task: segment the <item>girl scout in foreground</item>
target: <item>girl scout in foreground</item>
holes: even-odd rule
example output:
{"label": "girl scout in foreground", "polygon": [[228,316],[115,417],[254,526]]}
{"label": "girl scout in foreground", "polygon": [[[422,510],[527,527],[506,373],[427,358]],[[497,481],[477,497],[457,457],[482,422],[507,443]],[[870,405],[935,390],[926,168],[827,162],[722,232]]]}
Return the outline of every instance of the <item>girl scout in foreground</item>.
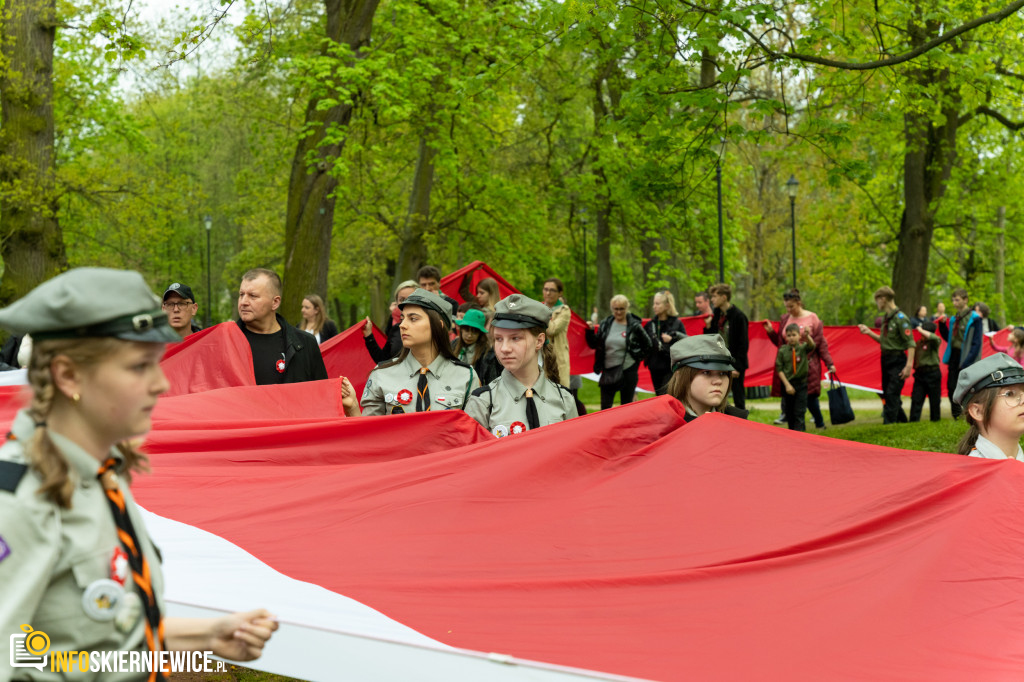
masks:
{"label": "girl scout in foreground", "polygon": [[727,415],[747,419],[748,411],[729,405],[727,400],[731,383],[731,372],[735,366],[733,358],[718,334],[686,337],[670,347],[670,354],[673,373],[665,392],[678,399],[686,408],[685,421],[689,422],[708,412],[721,412]]}
{"label": "girl scout in foreground", "polygon": [[[137,273],[98,268],[73,269],[43,284],[0,313],[0,325],[17,334],[30,333],[35,340],[27,373],[33,396],[30,407],[18,413],[0,453],[0,680],[164,680],[163,673],[108,674],[9,667],[11,636],[32,630],[49,636],[49,651],[107,651],[208,650],[232,660],[255,660],[277,625],[272,615],[262,610],[210,619],[165,619],[160,559],[128,487],[133,472],[146,470],[146,458],[126,442],[149,431],[156,398],[170,387],[159,366],[167,342],[181,340],[169,326],[160,302]],[[44,643],[37,634],[34,644]]]}
{"label": "girl scout in foreground", "polygon": [[[492,324],[495,355],[503,367],[499,377],[486,386],[474,391],[466,407],[466,412],[497,437],[504,437],[578,416],[574,399],[568,389],[558,384],[558,366],[552,348],[546,344],[546,331],[552,311],[543,304],[519,294],[513,294],[497,303]],[[537,361],[543,352],[543,372]]]}
{"label": "girl scout in foreground", "polygon": [[1024,462],[1024,453],[1020,446],[1020,440],[1024,433],[1024,367],[1004,353],[999,353],[972,364],[960,372],[954,394],[954,400],[961,405],[967,422],[970,428],[958,445],[958,454],[991,459],[1015,459]]}
{"label": "girl scout in foreground", "polygon": [[[362,415],[397,414],[449,409],[463,409],[472,390],[480,385],[473,367],[456,359],[449,342],[449,331],[452,327],[451,306],[436,294],[418,288],[399,305],[402,315],[400,333],[403,349],[398,358],[380,364],[369,375],[361,400]],[[347,416],[359,416],[359,407],[353,401],[343,400]]]}

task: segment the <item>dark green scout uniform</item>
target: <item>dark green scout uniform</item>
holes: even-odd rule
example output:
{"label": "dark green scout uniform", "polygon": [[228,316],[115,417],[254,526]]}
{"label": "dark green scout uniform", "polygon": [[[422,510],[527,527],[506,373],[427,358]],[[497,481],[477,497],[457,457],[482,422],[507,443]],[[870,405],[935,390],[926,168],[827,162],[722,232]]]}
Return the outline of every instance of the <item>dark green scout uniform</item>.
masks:
{"label": "dark green scout uniform", "polygon": [[899,308],[884,316],[879,336],[880,340],[881,356],[883,411],[883,423],[887,424],[907,421],[901,402],[901,393],[905,380],[899,376],[906,364],[906,349],[917,348],[913,335],[913,330],[909,319]]}
{"label": "dark green scout uniform", "polygon": [[917,344],[915,359],[914,381],[911,401],[910,422],[916,422],[920,420],[925,397],[928,396],[930,411],[930,421],[937,421],[941,420],[941,371],[938,353],[941,340],[939,336],[934,335],[930,338],[923,338]]}
{"label": "dark green scout uniform", "polygon": [[805,420],[808,391],[807,382],[809,362],[808,355],[816,350],[813,342],[809,341],[793,347],[787,343],[781,346],[778,351],[775,364],[776,372],[785,376],[794,389],[794,394],[790,394],[784,389],[782,395],[782,404],[789,430],[806,431]]}

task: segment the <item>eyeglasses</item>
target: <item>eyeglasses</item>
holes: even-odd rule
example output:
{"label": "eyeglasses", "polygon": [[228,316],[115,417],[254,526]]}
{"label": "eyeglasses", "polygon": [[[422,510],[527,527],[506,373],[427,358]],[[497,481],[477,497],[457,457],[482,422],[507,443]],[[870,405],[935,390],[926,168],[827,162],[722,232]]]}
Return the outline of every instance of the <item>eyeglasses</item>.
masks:
{"label": "eyeglasses", "polygon": [[186,309],[186,307],[194,304],[194,301],[184,300],[185,301],[168,302],[164,302],[161,307],[166,310],[181,310]]}
{"label": "eyeglasses", "polygon": [[1012,389],[1008,389],[1006,392],[997,394],[1004,399],[1006,405],[1011,408],[1017,407],[1024,403],[1024,389],[1016,388]]}
{"label": "eyeglasses", "polygon": [[628,309],[626,308],[612,308],[612,311],[615,312],[624,312]]}

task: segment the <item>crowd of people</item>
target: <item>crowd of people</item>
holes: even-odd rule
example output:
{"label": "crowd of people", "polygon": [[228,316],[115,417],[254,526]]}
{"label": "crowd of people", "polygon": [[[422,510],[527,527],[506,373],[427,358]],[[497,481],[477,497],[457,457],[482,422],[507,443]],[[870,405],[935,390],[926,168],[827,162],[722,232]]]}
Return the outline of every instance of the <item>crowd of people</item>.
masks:
{"label": "crowd of people", "polygon": [[[20,339],[6,358],[27,368],[32,403],[18,413],[0,453],[0,621],[13,633],[17,624],[29,623],[48,634],[54,650],[207,651],[235,660],[255,659],[278,626],[274,616],[261,609],[204,620],[166,619],[160,555],[149,538],[129,485],[132,473],[145,470],[146,458],[131,444],[150,429],[152,409],[169,385],[160,365],[166,344],[192,334],[197,306],[190,287],[175,282],[157,299],[137,273],[86,267],[59,275],[0,312],[0,324]],[[475,301],[464,307],[439,291],[440,274],[435,267],[398,286],[384,349],[367,335],[367,349],[378,362],[359,400],[349,379],[341,381],[345,415],[387,415],[460,408],[499,438],[577,417],[580,403],[566,382],[569,370],[565,338],[570,314],[559,279],[546,280],[540,301],[518,293],[500,299],[491,285],[479,287]],[[586,341],[595,351],[594,371],[601,375],[601,407],[633,400],[639,363],[648,363],[659,391],[679,401],[688,423],[712,411],[743,419],[743,373],[747,366],[748,318],[733,304],[729,286],[719,284],[694,299],[707,333],[686,335],[670,291],[656,292],[650,320],[643,324],[623,295],[611,299],[611,316],[588,325]],[[950,366],[950,397],[970,426],[957,451],[975,457],[1024,460],[1024,366],[1004,352],[980,360],[985,315],[967,304],[967,291],[954,291],[952,318],[909,318],[895,307],[893,290],[883,286],[874,295],[881,317],[878,333],[861,324],[861,331],[880,343],[886,422],[900,421],[899,389],[912,372],[926,384],[935,417],[935,371],[939,333],[949,341],[942,361]],[[318,345],[335,333],[317,296],[304,299],[302,327],[292,327],[279,313],[282,280],[271,270],[255,269],[244,274],[239,288],[237,325],[252,349],[254,375],[259,384],[287,383],[327,378]],[[816,402],[821,362],[835,372],[818,316],[804,309],[798,290],[785,293],[786,312],[778,327],[765,326],[778,350],[775,369],[785,417],[790,429],[803,429],[803,410]],[[103,306],[89,305],[96,290],[108,292]],[[914,342],[913,329],[923,331],[921,344]],[[1020,337],[1010,336],[1019,355]],[[158,670],[146,679],[164,679]]]}

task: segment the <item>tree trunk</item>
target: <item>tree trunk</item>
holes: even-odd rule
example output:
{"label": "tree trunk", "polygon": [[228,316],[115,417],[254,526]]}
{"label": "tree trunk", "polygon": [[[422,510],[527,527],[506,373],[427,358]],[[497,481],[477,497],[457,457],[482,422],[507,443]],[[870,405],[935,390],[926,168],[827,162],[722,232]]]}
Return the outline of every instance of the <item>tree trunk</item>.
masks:
{"label": "tree trunk", "polygon": [[403,280],[415,278],[416,271],[425,264],[428,256],[424,239],[423,238],[430,221],[430,204],[435,168],[433,162],[437,152],[428,142],[425,134],[420,140],[417,164],[415,170],[406,219],[402,230],[397,263],[391,287],[392,291]]}
{"label": "tree trunk", "polygon": [[56,24],[55,0],[32,0],[7,4],[2,19],[2,53],[6,66],[0,79],[0,109],[3,113],[0,128],[0,214],[3,220],[3,237],[0,248],[4,269],[0,293],[0,304],[10,303],[68,266],[57,214],[55,179],[53,96],[53,53]]}
{"label": "tree trunk", "polygon": [[[336,130],[347,126],[351,119],[354,105],[336,92],[330,94],[340,102],[324,110],[317,110],[321,99],[315,95],[308,104],[305,121],[306,135],[298,142],[293,160],[288,191],[285,239],[284,285],[281,312],[289,321],[298,319],[302,298],[313,292],[326,299],[337,180],[332,171],[333,164],[342,151],[343,141],[323,144],[328,135],[336,135]],[[324,0],[326,20],[326,36],[330,42],[348,44],[358,59],[359,52],[370,40],[373,18],[380,0]],[[329,46],[325,46],[323,54],[328,55]]]}
{"label": "tree trunk", "polygon": [[[955,88],[949,86],[949,74],[947,70],[917,69],[909,75],[922,90],[939,84],[942,95],[944,122],[936,127],[927,112],[909,112],[904,115],[905,152],[904,157],[904,207],[892,280],[897,306],[909,313],[924,300],[931,243],[934,230],[936,204],[944,194],[955,160],[961,98]],[[940,24],[930,21],[923,27],[911,22],[908,28],[914,46],[922,44],[938,34]]]}

